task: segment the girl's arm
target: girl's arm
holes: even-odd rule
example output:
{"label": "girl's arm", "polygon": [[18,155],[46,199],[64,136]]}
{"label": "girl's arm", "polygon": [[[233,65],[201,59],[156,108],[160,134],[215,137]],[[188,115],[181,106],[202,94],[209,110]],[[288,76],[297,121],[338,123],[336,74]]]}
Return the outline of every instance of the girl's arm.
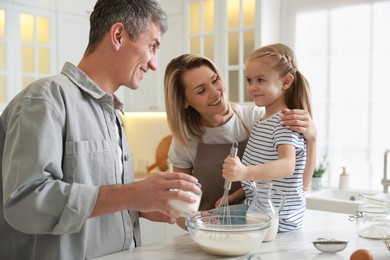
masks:
{"label": "girl's arm", "polygon": [[237,181],[260,180],[268,180],[281,179],[293,175],[295,167],[295,147],[292,145],[279,145],[278,148],[279,159],[262,164],[246,166],[242,164],[239,158],[231,158],[229,155],[225,160],[223,166],[223,177],[230,181]]}

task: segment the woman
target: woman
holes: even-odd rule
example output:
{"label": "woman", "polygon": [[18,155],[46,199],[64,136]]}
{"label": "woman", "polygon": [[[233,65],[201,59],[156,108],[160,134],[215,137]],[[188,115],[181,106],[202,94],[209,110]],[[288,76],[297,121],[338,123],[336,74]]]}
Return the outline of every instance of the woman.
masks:
{"label": "woman", "polygon": [[[238,142],[238,156],[241,158],[248,138],[253,125],[264,113],[264,109],[254,106],[234,105],[228,102],[225,93],[225,86],[220,72],[213,62],[205,57],[192,54],[184,54],[172,60],[166,68],[164,83],[166,110],[168,123],[174,137],[170,149],[168,157],[174,171],[187,173],[196,177],[201,184],[203,193],[200,210],[207,210],[215,207],[223,193],[222,165],[225,158],[229,153],[230,148],[233,142]],[[292,130],[300,132],[304,135],[307,142],[308,161],[315,161],[316,131],[315,126],[308,112],[303,110],[289,110],[285,109],[282,118],[283,124]],[[241,187],[240,182],[233,182],[229,197],[229,204],[237,204],[246,197]],[[306,189],[310,181],[313,169],[305,169],[303,184]]]}

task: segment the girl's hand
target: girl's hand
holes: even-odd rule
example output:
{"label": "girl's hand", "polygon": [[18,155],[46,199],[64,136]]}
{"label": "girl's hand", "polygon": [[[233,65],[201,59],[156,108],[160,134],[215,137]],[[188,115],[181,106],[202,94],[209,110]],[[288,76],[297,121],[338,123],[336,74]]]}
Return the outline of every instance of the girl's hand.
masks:
{"label": "girl's hand", "polygon": [[307,110],[293,109],[294,110],[287,109],[283,109],[282,112],[281,123],[291,130],[296,131],[302,133],[307,141],[314,140],[316,140],[317,136],[316,126],[315,125],[310,115]]}
{"label": "girl's hand", "polygon": [[238,181],[245,180],[246,173],[247,171],[247,167],[241,163],[240,159],[237,157],[238,158],[233,158],[229,156],[227,156],[224,161],[223,166],[222,174],[225,179],[231,181]]}

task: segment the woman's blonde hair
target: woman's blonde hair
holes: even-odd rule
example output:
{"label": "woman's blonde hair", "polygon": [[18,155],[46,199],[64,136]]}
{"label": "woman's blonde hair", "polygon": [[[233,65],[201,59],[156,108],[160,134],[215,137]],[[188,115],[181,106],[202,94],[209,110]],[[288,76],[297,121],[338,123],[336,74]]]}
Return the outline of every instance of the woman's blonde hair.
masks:
{"label": "woman's blonde hair", "polygon": [[278,43],[265,46],[258,49],[251,53],[246,62],[262,58],[267,57],[271,58],[274,62],[273,68],[279,72],[281,77],[283,77],[290,73],[295,77],[291,85],[287,90],[285,96],[285,103],[289,109],[303,109],[308,111],[312,117],[311,99],[311,95],[310,88],[308,81],[298,69],[297,60],[294,53],[291,48],[281,43]]}
{"label": "woman's blonde hair", "polygon": [[201,124],[201,114],[189,105],[187,108],[184,107],[186,86],[185,87],[184,76],[185,72],[202,66],[206,66],[216,73],[218,78],[222,81],[222,75],[216,66],[212,61],[205,57],[193,54],[184,54],[171,60],[167,66],[165,71],[164,86],[165,104],[168,124],[175,139],[182,145],[189,145],[191,140],[191,136],[200,137],[204,134],[204,130]]}

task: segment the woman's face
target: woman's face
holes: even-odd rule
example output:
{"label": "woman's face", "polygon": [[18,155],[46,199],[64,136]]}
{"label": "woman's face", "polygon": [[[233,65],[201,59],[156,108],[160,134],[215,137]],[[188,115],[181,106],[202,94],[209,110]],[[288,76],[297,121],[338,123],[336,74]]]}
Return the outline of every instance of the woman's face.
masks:
{"label": "woman's face", "polygon": [[185,72],[183,79],[185,86],[185,100],[183,105],[186,109],[189,105],[190,106],[200,113],[204,117],[217,115],[221,113],[226,113],[227,105],[224,98],[224,94],[225,88],[221,80],[215,72],[206,65],[202,65],[201,67],[195,68]]}

